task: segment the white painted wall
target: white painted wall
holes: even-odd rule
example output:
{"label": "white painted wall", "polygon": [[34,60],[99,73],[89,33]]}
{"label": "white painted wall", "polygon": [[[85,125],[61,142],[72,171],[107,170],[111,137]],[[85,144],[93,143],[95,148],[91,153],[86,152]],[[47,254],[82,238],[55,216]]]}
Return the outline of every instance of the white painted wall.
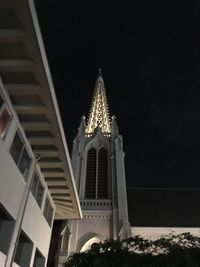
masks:
{"label": "white painted wall", "polygon": [[85,218],[84,218],[80,221],[82,222],[78,224],[78,236],[79,238],[86,234],[87,233],[95,233],[105,237],[110,236],[110,231],[109,233],[110,225],[110,220],[105,218],[99,219],[91,218],[89,219]]}
{"label": "white painted wall", "polygon": [[[6,255],[4,254],[0,251],[0,266],[3,267],[5,263],[6,259]],[[14,263],[13,262],[12,267],[20,267],[18,264]]]}
{"label": "white painted wall", "polygon": [[31,193],[30,193],[25,213],[24,218],[22,225],[22,228],[24,231],[33,242],[36,247],[40,250],[44,257],[47,257],[48,255],[49,246],[50,242],[51,234],[51,229],[44,216],[43,215],[41,210],[37,204],[37,203]]}
{"label": "white painted wall", "polygon": [[4,266],[6,259],[6,255],[4,254],[0,251],[0,266]]}
{"label": "white painted wall", "polygon": [[[13,219],[16,220],[18,215],[19,210],[23,196],[26,184],[26,182],[11,156],[9,151],[15,134],[17,129],[21,132],[25,143],[32,157],[34,157],[28,141],[27,141],[23,130],[8,98],[8,103],[7,103],[11,110],[13,115],[11,124],[10,125],[8,131],[4,140],[0,138],[0,202]],[[51,228],[43,215],[43,210],[45,199],[47,195],[53,207],[55,207],[49,193],[47,193],[47,187],[44,181],[43,177],[41,177],[43,185],[45,186],[45,190],[42,208],[39,207],[31,192],[30,191],[29,195],[26,208],[22,225],[22,229],[29,238],[30,238],[33,243],[33,247],[34,247],[31,261],[30,266],[32,266],[34,257],[34,253],[36,248],[42,253],[45,258],[47,258],[48,254],[49,247],[51,235]],[[6,257],[1,251],[0,253],[0,266],[4,266],[5,261]],[[12,267],[17,267],[18,265],[14,263]]]}
{"label": "white painted wall", "polygon": [[18,168],[14,162],[9,152],[6,151],[4,146],[2,140],[0,140],[0,172],[0,201],[6,209],[11,216],[15,219],[16,219],[20,204],[21,200],[24,190],[25,186],[25,182]]}
{"label": "white painted wall", "polygon": [[[9,152],[10,146],[12,139],[16,131],[16,127],[11,127],[9,130],[9,134],[6,138],[6,144],[1,138],[0,141],[0,190],[0,202],[5,208],[15,221],[16,220],[22,197],[25,187],[26,183],[21,173],[12,158]],[[51,229],[46,221],[41,209],[37,204],[31,193],[30,193],[23,223],[22,228],[27,235],[33,242],[38,248],[45,257],[48,255],[49,244],[51,235]],[[11,131],[14,131],[14,134],[10,134]],[[10,139],[8,142],[8,138]],[[15,120],[15,118],[12,119]],[[13,123],[16,124],[16,122]]]}

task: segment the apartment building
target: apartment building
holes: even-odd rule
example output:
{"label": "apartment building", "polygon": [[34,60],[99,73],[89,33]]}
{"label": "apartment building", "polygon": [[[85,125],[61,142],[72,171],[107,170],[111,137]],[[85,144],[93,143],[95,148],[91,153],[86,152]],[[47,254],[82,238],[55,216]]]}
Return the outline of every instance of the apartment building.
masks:
{"label": "apartment building", "polygon": [[71,166],[67,145],[51,76],[43,44],[33,0],[2,0],[0,4],[0,266],[41,267],[46,266],[53,223],[56,219],[68,220],[73,219],[80,219],[82,215]]}

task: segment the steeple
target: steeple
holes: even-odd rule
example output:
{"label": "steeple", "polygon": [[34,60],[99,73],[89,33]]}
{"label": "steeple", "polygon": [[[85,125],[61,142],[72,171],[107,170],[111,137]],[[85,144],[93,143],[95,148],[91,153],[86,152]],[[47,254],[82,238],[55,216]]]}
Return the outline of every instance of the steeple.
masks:
{"label": "steeple", "polygon": [[111,133],[110,117],[109,115],[107,101],[104,83],[103,78],[101,71],[101,69],[99,69],[99,71],[95,85],[94,94],[93,96],[91,108],[89,113],[88,120],[86,124],[86,127],[85,132],[88,133],[94,133],[95,129],[98,127],[102,132],[103,133]]}
{"label": "steeple", "polygon": [[83,220],[78,221],[76,220],[72,221],[69,227],[70,238],[63,235],[62,245],[68,243],[68,250],[69,255],[75,252],[85,251],[93,242],[102,242],[106,239],[123,239],[131,236],[131,230],[128,218],[128,213],[126,193],[126,186],[125,173],[123,144],[122,137],[119,133],[115,116],[111,118],[109,115],[105,90],[101,69],[99,71],[95,85],[90,112],[87,121],[83,115],[78,132],[78,134],[73,143],[72,158],[72,165],[83,214]]}

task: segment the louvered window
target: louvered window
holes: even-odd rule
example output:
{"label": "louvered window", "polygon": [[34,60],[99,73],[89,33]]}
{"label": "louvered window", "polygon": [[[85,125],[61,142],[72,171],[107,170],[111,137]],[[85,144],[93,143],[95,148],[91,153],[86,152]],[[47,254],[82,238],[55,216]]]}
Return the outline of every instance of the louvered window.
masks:
{"label": "louvered window", "polygon": [[97,153],[96,149],[92,148],[88,151],[87,160],[87,164],[86,179],[85,196],[85,198],[92,199],[94,199],[96,194],[96,169]]}
{"label": "louvered window", "polygon": [[108,158],[107,151],[105,148],[101,148],[97,154],[97,150],[93,148],[92,148],[88,151],[87,160],[86,180],[85,193],[85,198],[88,199],[101,199],[108,198]]}
{"label": "louvered window", "polygon": [[96,198],[107,198],[108,196],[108,177],[108,165],[107,152],[105,148],[101,148],[98,152],[98,197]]}

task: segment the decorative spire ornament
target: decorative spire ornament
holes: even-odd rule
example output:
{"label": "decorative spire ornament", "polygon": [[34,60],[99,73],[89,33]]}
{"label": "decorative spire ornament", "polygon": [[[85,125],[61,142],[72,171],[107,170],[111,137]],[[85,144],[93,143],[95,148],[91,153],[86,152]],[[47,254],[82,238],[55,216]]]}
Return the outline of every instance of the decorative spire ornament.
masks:
{"label": "decorative spire ornament", "polygon": [[84,134],[85,128],[85,116],[83,115],[81,119],[81,121],[80,125],[78,129],[78,136],[82,136]]}
{"label": "decorative spire ornament", "polygon": [[118,136],[119,132],[118,133],[118,128],[116,120],[116,116],[114,115],[112,116],[111,131],[113,136]]}
{"label": "decorative spire ornament", "polygon": [[101,69],[99,69],[99,71],[95,85],[94,93],[91,107],[86,125],[85,133],[94,133],[96,128],[98,127],[102,132],[102,133],[106,133],[110,134],[111,132],[111,126],[109,113],[108,108],[106,95],[104,83],[103,78],[101,71]]}

